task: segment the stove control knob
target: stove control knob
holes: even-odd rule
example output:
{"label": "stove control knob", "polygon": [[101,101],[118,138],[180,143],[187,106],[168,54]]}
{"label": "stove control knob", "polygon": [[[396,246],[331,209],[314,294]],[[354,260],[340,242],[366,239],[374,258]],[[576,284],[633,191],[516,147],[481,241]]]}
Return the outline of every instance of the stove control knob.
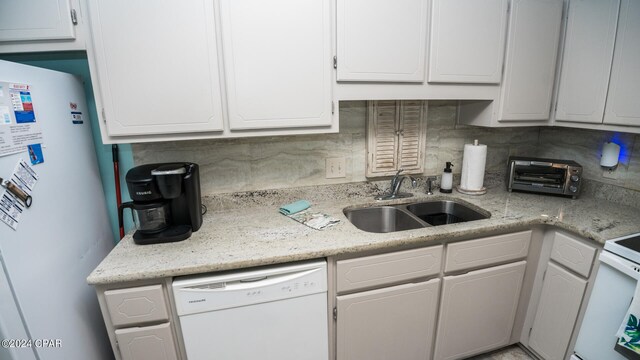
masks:
{"label": "stove control knob", "polygon": [[572,175],[570,178],[570,179],[572,182],[576,182],[580,180],[580,177],[577,175]]}
{"label": "stove control knob", "polygon": [[578,188],[577,190],[577,187],[572,185],[572,186],[569,187],[569,190],[574,193],[577,192]]}

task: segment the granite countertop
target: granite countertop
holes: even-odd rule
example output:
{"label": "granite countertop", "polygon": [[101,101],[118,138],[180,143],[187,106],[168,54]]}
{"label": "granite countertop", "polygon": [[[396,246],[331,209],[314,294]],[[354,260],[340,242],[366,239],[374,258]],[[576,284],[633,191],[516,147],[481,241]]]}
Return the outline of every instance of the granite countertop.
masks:
{"label": "granite countertop", "polygon": [[[627,190],[595,183],[585,183],[581,196],[577,199],[522,193],[508,193],[499,175],[488,175],[484,183],[488,190],[487,195],[473,196],[458,193],[426,195],[421,184],[411,199],[377,202],[372,197],[384,190],[387,182],[356,183],[226,194],[204,197],[203,202],[208,208],[201,229],[183,242],[141,246],[134,244],[130,233],[123,239],[87,278],[88,284],[97,285],[227,270],[383,249],[440,243],[449,239],[480,237],[490,233],[517,231],[536,225],[552,225],[599,243],[612,238],[640,232],[640,208],[632,206],[638,199],[630,199]],[[454,199],[490,212],[492,217],[484,220],[382,234],[364,232],[352,225],[343,214],[343,208],[402,203],[440,199]],[[306,198],[313,204],[312,209],[324,212],[341,220],[336,226],[320,231],[309,228],[278,213],[279,205]]]}

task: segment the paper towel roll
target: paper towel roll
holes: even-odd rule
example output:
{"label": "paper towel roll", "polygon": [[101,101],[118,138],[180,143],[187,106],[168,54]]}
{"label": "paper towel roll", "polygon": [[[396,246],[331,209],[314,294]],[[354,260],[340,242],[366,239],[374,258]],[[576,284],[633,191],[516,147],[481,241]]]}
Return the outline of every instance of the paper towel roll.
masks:
{"label": "paper towel roll", "polygon": [[462,170],[460,187],[464,190],[481,190],[483,186],[487,149],[487,145],[478,144],[477,139],[474,144],[465,144],[464,148]]}

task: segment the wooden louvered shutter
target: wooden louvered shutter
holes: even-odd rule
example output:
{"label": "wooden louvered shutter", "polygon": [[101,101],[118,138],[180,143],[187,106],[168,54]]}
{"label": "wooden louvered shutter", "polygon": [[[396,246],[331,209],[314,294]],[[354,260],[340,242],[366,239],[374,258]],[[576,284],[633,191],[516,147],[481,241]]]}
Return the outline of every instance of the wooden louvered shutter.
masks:
{"label": "wooden louvered shutter", "polygon": [[398,166],[398,142],[397,127],[399,107],[396,101],[370,101],[368,107],[367,140],[367,171],[366,176],[383,176],[395,172]]}
{"label": "wooden louvered shutter", "polygon": [[366,177],[394,175],[398,169],[403,168],[405,173],[412,174],[422,173],[424,169],[424,150],[426,138],[426,102],[420,101],[369,101],[368,106],[367,137],[367,160]]}
{"label": "wooden louvered shutter", "polygon": [[399,147],[398,151],[399,157],[399,168],[403,168],[405,173],[414,174],[423,172],[424,168],[424,151],[426,139],[426,122],[424,119],[425,106],[423,101],[402,101],[400,106],[399,137]]}

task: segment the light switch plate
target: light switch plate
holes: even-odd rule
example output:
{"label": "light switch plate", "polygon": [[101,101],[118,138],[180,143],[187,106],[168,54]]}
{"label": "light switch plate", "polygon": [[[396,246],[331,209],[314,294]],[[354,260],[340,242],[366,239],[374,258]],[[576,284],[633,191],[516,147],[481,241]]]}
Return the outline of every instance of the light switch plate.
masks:
{"label": "light switch plate", "polygon": [[340,157],[336,158],[326,158],[326,178],[346,178],[346,161],[345,157]]}

